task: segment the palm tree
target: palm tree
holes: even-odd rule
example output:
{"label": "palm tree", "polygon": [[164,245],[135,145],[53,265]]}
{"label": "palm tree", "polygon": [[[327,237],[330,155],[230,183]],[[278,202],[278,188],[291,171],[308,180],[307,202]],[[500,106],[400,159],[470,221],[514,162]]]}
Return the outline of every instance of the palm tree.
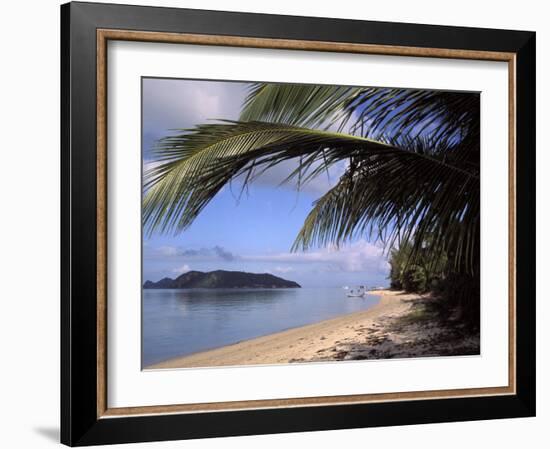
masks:
{"label": "palm tree", "polygon": [[158,164],[145,172],[143,211],[143,220],[146,231],[179,232],[187,228],[219,191],[232,180],[239,178],[244,188],[262,173],[285,161],[296,160],[296,167],[285,179],[300,188],[334,165],[345,163],[345,172],[334,186],[314,203],[293,245],[293,250],[306,250],[314,245],[341,244],[362,235],[376,236],[392,249],[401,239],[411,243],[410,261],[429,250],[436,257],[444,252],[453,260],[455,271],[474,274],[478,271],[480,203],[479,186],[480,112],[478,94],[411,89],[251,83],[239,120],[199,125],[192,129],[180,130],[160,140],[154,149]]}

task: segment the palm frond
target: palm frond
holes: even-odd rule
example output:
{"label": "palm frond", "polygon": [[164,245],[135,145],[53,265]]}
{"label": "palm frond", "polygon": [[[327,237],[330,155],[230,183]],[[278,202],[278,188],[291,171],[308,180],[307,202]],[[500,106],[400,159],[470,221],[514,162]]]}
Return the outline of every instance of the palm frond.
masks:
{"label": "palm frond", "polygon": [[304,175],[322,159],[324,168],[360,150],[387,152],[402,151],[389,145],[364,138],[331,132],[315,130],[274,123],[248,122],[228,122],[221,124],[202,125],[162,139],[153,152],[161,163],[145,172],[143,212],[145,226],[150,231],[157,229],[164,231],[176,229],[181,230],[188,226],[202,209],[225,184],[240,175],[246,174],[245,182],[250,182],[258,173],[286,160],[304,156],[301,166],[289,176],[289,180],[299,177],[306,183],[312,174]]}
{"label": "palm frond", "polygon": [[[398,138],[394,145],[340,133],[316,130],[277,123],[249,122],[227,122],[222,124],[202,125],[192,130],[164,138],[155,149],[163,163],[145,172],[144,223],[147,230],[178,231],[187,228],[221,188],[233,179],[240,177],[244,187],[262,173],[285,160],[299,160],[296,168],[287,177],[286,182],[296,181],[299,187],[317,176],[319,172],[342,160],[350,161],[348,169],[335,187],[319,200],[309,215],[294,245],[294,249],[330,243],[340,244],[360,234],[378,232],[377,237],[391,243],[399,234],[422,236],[430,235],[435,244],[442,248],[452,244],[461,249],[458,259],[471,258],[472,234],[467,228],[477,213],[470,203],[470,196],[479,184],[478,172],[462,163],[461,152],[450,148],[434,150],[429,141],[419,140],[415,143]],[[450,233],[457,236],[459,241],[452,243]],[[398,145],[408,145],[406,150]]]}
{"label": "palm frond", "polygon": [[411,263],[427,249],[434,255],[449,252],[456,266],[463,270],[473,271],[479,247],[479,201],[471,200],[479,197],[479,180],[474,176],[465,176],[459,171],[449,170],[443,165],[437,165],[433,160],[415,157],[393,157],[385,158],[378,155],[362,153],[350,166],[337,184],[315,203],[293,245],[293,250],[305,250],[314,245],[340,244],[363,235],[373,236],[383,241],[391,249],[399,239],[412,242]]}
{"label": "palm frond", "polygon": [[284,161],[297,160],[296,167],[287,177],[286,182],[295,182],[299,188],[336,163],[346,161],[348,168],[337,184],[315,203],[294,243],[293,249],[306,249],[313,245],[339,244],[366,233],[375,235],[391,248],[397,238],[411,242],[411,257],[425,252],[427,244],[433,254],[444,252],[455,261],[458,271],[475,271],[479,252],[479,149],[480,141],[479,118],[479,94],[395,88],[355,87],[252,83],[239,121],[197,126],[190,130],[182,130],[161,140],[153,152],[160,164],[145,173],[143,216],[146,231],[180,231],[187,228],[223,186],[238,178],[244,188],[263,172]]}
{"label": "palm frond", "polygon": [[380,140],[390,137],[408,136],[415,137],[431,134],[433,139],[440,138],[444,140],[453,137],[458,139],[468,132],[473,132],[479,139],[479,95],[468,92],[456,92],[419,89],[362,87],[318,85],[254,83],[250,88],[240,119],[244,121],[252,120],[271,121],[309,127],[328,126],[338,125],[340,131],[345,129],[352,134],[357,134]]}
{"label": "palm frond", "polygon": [[346,105],[364,90],[364,88],[341,86],[296,84],[252,83],[249,88],[249,92],[245,100],[239,121],[258,121],[282,123],[297,126],[312,128],[328,128],[343,117]]}

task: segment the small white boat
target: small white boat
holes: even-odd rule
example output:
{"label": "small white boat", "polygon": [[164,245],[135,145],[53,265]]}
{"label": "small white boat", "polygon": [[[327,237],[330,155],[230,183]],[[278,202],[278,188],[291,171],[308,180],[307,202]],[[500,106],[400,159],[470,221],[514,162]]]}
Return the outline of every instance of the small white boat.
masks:
{"label": "small white boat", "polygon": [[348,298],[349,297],[363,297],[367,295],[367,288],[364,286],[359,286],[359,288],[354,289],[350,289],[348,293],[346,294]]}

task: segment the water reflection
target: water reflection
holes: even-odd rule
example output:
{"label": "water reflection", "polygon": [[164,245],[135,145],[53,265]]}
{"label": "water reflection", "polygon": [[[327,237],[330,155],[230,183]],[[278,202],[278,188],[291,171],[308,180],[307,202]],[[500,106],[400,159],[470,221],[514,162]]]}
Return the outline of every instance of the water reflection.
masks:
{"label": "water reflection", "polygon": [[346,298],[344,291],[338,288],[324,288],[320,289],[304,288],[302,289],[200,289],[178,290],[143,290],[143,331],[142,362],[145,366],[171,358],[222,346],[244,340],[319,321],[355,311],[367,309],[378,301],[373,295],[362,298]]}

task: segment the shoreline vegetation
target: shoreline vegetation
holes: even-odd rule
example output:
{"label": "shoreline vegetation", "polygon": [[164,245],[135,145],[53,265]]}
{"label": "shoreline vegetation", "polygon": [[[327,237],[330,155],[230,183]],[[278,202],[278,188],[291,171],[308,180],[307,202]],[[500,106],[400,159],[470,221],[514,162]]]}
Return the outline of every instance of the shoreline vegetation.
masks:
{"label": "shoreline vegetation", "polygon": [[310,362],[343,361],[463,355],[478,355],[480,351],[479,331],[472,332],[461,321],[450,316],[441,317],[438,311],[438,300],[431,294],[411,293],[393,290],[376,290],[369,293],[380,296],[380,302],[370,309],[256,338],[214,349],[172,359],[145,367],[145,369],[159,369],[259,365]]}

